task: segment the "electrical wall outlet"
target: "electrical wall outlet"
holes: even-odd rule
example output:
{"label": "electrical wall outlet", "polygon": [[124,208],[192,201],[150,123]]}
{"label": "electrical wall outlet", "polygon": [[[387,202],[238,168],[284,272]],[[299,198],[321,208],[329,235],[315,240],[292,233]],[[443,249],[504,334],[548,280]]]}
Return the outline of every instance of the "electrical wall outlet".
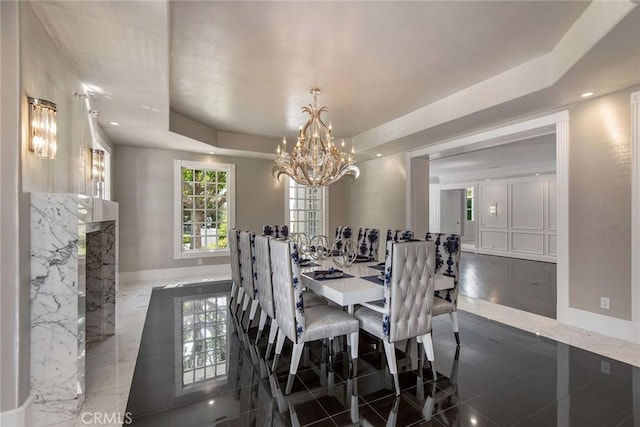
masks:
{"label": "electrical wall outlet", "polygon": [[202,265],[203,263],[203,259],[197,259],[197,265]]}
{"label": "electrical wall outlet", "polygon": [[604,374],[610,375],[611,371],[610,363],[605,361],[601,361],[601,372]]}
{"label": "electrical wall outlet", "polygon": [[601,297],[600,307],[603,309],[609,310],[610,308],[610,299],[607,297]]}

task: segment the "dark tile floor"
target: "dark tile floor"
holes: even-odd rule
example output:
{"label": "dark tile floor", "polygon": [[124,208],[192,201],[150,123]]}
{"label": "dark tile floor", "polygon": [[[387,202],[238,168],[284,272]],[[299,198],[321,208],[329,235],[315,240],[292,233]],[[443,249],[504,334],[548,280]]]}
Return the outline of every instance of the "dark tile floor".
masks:
{"label": "dark tile floor", "polygon": [[461,256],[460,269],[460,293],[471,297],[478,298],[532,313],[555,319],[557,302],[556,269],[556,264],[552,263],[463,252]]}
{"label": "dark tile floor", "polygon": [[[457,348],[447,315],[434,318],[433,333],[438,379],[433,381],[430,368],[410,370],[410,359],[399,351],[401,395],[396,398],[383,354],[375,340],[361,333],[360,354],[355,370],[342,351],[330,352],[324,343],[312,343],[304,355],[290,395],[284,395],[291,345],[286,345],[274,373],[262,357],[266,347],[266,333],[254,344],[257,329],[253,324],[246,335],[226,308],[228,287],[227,282],[153,290],[127,408],[132,414],[134,426],[328,426],[496,426],[638,426],[640,422],[640,369],[617,361],[506,326],[466,312],[459,312],[461,346]],[[201,351],[206,357],[188,356]]]}

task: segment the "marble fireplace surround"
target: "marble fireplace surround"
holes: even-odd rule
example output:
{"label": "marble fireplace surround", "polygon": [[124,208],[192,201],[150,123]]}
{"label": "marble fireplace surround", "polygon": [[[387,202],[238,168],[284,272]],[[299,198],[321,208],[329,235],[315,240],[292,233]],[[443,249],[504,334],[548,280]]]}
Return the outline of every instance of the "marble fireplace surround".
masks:
{"label": "marble fireplace surround", "polygon": [[31,193],[31,235],[31,393],[34,397],[33,414],[35,425],[43,425],[75,418],[83,403],[85,390],[85,342],[104,338],[115,333],[115,297],[117,286],[118,244],[117,240],[119,207],[117,203],[76,194],[58,193]]}

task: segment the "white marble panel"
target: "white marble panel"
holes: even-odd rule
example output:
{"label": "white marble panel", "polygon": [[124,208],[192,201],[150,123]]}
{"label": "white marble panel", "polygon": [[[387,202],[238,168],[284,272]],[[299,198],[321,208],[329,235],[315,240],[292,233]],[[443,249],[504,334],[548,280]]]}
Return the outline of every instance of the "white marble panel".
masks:
{"label": "white marble panel", "polygon": [[115,298],[116,290],[115,221],[106,221],[104,222],[88,224],[87,243],[87,298],[86,302],[87,312],[86,321],[87,341],[100,340],[115,333]]}
{"label": "white marble panel", "polygon": [[31,392],[34,396],[34,420],[37,426],[75,417],[84,399],[84,319],[78,304],[79,297],[78,280],[78,196],[69,194],[31,194]]}

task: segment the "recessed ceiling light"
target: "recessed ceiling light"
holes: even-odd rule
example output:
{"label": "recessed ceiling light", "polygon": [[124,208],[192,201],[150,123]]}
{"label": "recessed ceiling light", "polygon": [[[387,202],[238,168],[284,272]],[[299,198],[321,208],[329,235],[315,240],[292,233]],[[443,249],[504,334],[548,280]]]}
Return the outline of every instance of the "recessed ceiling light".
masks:
{"label": "recessed ceiling light", "polygon": [[96,93],[100,94],[104,93],[104,91],[101,87],[94,85],[86,83],[82,84],[84,92],[89,93]]}
{"label": "recessed ceiling light", "polygon": [[540,174],[538,173],[534,174],[537,176],[540,176]]}
{"label": "recessed ceiling light", "polygon": [[376,156],[376,157],[380,157],[383,155],[381,153],[377,153]]}
{"label": "recessed ceiling light", "polygon": [[210,400],[208,403],[210,404],[208,405],[213,405],[214,404],[214,400]]}
{"label": "recessed ceiling light", "polygon": [[119,123],[114,121],[110,121],[109,124],[115,126],[119,126]]}
{"label": "recessed ceiling light", "polygon": [[491,180],[487,178],[486,181],[490,181]]}
{"label": "recessed ceiling light", "polygon": [[213,151],[209,151],[208,154],[212,155],[215,153]]}
{"label": "recessed ceiling light", "polygon": [[594,95],[594,93],[592,92],[586,92],[582,94],[581,97],[584,98],[590,97]]}

